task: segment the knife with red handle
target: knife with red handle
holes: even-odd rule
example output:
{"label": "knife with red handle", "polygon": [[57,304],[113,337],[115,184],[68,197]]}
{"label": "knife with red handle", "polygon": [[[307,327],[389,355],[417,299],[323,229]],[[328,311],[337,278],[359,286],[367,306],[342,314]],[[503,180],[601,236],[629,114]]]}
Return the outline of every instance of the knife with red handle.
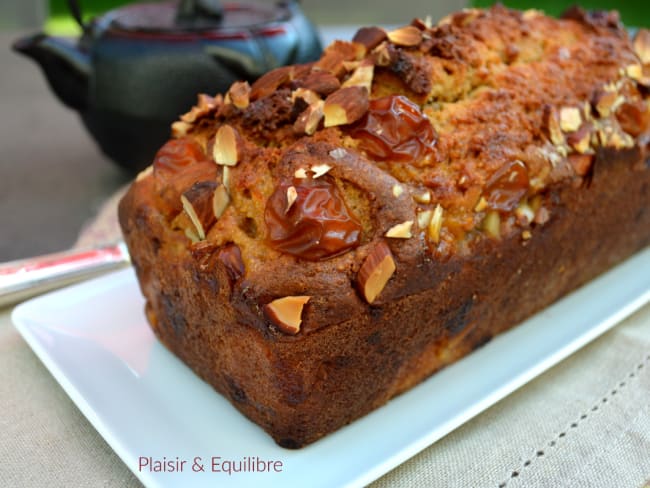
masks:
{"label": "knife with red handle", "polygon": [[86,249],[79,249],[29,258],[0,264],[0,307],[4,307],[45,292],[51,290],[100,275],[106,272],[121,268],[130,264],[128,251],[123,241],[113,245]]}

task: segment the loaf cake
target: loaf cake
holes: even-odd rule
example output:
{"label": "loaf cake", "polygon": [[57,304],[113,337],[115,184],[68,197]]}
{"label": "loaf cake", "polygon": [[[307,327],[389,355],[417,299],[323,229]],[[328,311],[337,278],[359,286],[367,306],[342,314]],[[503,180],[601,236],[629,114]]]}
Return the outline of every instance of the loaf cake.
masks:
{"label": "loaf cake", "polygon": [[274,69],[253,83],[237,82],[224,94],[199,96],[197,105],[172,125],[172,138],[159,150],[152,165],[139,175],[120,204],[119,218],[146,303],[146,315],[159,340],[245,415],[266,430],[282,447],[297,448],[312,442],[375,409],[650,243],[650,32],[642,30],[630,38],[615,12],[587,12],[574,8],[557,20],[536,11],[518,12],[499,6],[485,10],[464,10],[437,23],[419,20],[390,32],[377,27],[361,28],[351,41],[334,41],[316,62]]}

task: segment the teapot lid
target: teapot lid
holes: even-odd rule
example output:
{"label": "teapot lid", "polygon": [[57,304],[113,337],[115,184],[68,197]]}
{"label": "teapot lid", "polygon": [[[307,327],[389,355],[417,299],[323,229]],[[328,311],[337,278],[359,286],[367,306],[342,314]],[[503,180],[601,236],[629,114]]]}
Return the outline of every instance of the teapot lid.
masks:
{"label": "teapot lid", "polygon": [[287,21],[290,17],[290,13],[284,4],[273,6],[268,6],[256,4],[228,3],[222,4],[217,0],[182,0],[178,1],[149,3],[138,3],[119,8],[108,13],[97,21],[110,30],[136,33],[161,34],[174,33],[178,34],[205,31],[260,28],[274,22]]}

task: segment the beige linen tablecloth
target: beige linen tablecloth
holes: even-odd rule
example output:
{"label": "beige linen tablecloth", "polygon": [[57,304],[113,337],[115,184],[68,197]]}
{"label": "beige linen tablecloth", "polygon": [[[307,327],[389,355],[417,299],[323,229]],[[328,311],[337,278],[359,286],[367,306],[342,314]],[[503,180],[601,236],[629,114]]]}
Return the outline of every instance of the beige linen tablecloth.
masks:
{"label": "beige linen tablecloth", "polygon": [[[650,488],[650,304],[598,339],[374,483],[374,487],[472,487],[504,488],[529,487]],[[32,352],[11,324],[9,309],[0,310],[0,486],[14,487],[71,486],[139,487],[139,482],[83,416]],[[115,218],[115,197],[78,239],[81,245],[110,240],[116,235]]]}

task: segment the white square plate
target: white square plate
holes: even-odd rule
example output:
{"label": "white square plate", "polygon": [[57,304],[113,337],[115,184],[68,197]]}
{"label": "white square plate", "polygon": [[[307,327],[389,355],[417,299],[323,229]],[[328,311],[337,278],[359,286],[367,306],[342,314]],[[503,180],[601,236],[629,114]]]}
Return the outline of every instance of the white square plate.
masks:
{"label": "white square plate", "polygon": [[[12,315],[16,327],[63,388],[131,470],[146,486],[303,487],[308,479],[311,487],[364,486],[409,458],[618,323],[650,300],[650,247],[599,278],[515,328],[367,416],[309,446],[295,451],[279,448],[268,435],[237,412],[230,404],[192,373],[156,340],[145,320],[141,295],[132,270],[122,271],[34,299],[17,307]],[[145,457],[170,461],[186,461],[182,471],[157,473],[139,467],[139,460]],[[282,462],[281,472],[250,472],[254,458]],[[225,473],[223,461],[243,462],[248,472]],[[205,472],[193,472],[192,463],[199,457]],[[211,458],[221,463],[212,471]],[[444,403],[438,400],[444,391]]]}

